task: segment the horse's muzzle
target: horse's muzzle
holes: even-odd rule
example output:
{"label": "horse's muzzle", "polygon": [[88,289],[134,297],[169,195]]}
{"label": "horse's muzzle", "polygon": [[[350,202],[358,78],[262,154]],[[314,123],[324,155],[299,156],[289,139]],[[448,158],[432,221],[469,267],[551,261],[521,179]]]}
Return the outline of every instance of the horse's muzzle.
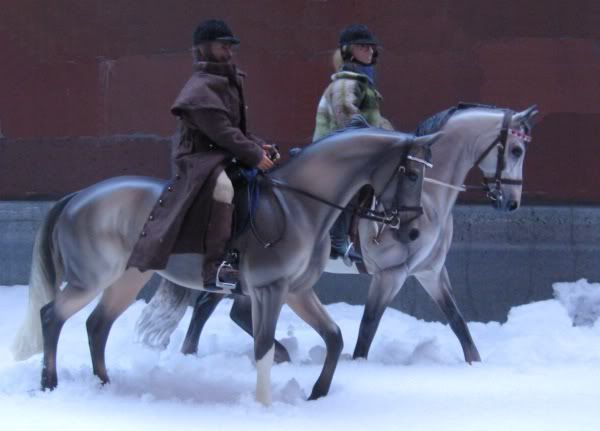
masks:
{"label": "horse's muzzle", "polygon": [[420,233],[419,229],[413,228],[409,231],[408,235],[408,239],[411,241],[414,241],[418,239],[420,235]]}
{"label": "horse's muzzle", "polygon": [[511,212],[516,210],[520,207],[519,202],[518,202],[514,200],[509,200],[499,199],[501,200],[496,200],[492,202],[493,207],[497,210],[507,212]]}

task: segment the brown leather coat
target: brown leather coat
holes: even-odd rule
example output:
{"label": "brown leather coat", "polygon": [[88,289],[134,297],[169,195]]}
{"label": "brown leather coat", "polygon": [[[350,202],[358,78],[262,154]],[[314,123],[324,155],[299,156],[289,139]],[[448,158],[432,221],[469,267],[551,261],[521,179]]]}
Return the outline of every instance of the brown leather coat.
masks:
{"label": "brown leather coat", "polygon": [[194,64],[194,72],[173,104],[171,112],[180,119],[179,139],[173,149],[175,175],[167,184],[147,220],[127,265],[143,270],[164,268],[171,253],[203,253],[205,249],[206,226],[216,179],[226,165],[234,158],[240,163],[252,167],[258,165],[263,155],[262,145],[263,141],[247,133],[242,80],[245,75],[232,64],[202,62]]}

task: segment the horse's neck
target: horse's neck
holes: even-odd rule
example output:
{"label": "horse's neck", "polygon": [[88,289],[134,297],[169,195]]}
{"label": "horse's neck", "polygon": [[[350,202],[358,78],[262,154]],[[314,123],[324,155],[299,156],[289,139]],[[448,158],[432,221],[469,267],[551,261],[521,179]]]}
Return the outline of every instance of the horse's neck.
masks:
{"label": "horse's neck", "polygon": [[[369,184],[369,173],[383,157],[384,153],[390,146],[390,138],[375,138],[365,143],[358,134],[340,138],[338,144],[325,146],[319,151],[310,148],[286,166],[274,172],[273,177],[278,180],[294,188],[311,194],[341,207],[346,207],[363,185]],[[340,210],[299,193],[281,190],[291,212],[290,216],[294,216],[293,211],[302,211],[305,215],[307,220],[328,230],[339,214]]]}
{"label": "horse's neck", "polygon": [[[426,172],[426,176],[435,180],[454,186],[459,186],[463,185],[469,172],[474,166],[476,159],[493,140],[498,131],[496,126],[499,122],[500,115],[492,111],[467,112],[452,117],[442,130],[443,136],[432,148],[432,155],[434,163],[434,167]],[[436,212],[444,218],[450,214],[460,192],[452,188],[426,182],[422,193],[436,204]]]}

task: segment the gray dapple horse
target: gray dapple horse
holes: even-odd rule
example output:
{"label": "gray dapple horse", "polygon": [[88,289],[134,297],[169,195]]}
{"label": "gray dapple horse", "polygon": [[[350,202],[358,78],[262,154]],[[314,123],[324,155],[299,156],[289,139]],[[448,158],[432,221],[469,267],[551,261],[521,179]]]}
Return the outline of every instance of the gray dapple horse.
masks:
{"label": "gray dapple horse", "polygon": [[[284,301],[322,336],[327,346],[327,356],[321,373],[313,388],[310,399],[327,395],[343,344],[341,333],[312,290],[327,261],[330,246],[328,232],[337,216],[361,187],[370,184],[382,203],[392,211],[398,200],[397,193],[414,186],[400,180],[402,173],[398,168],[410,147],[432,144],[438,137],[423,137],[366,128],[335,134],[321,141],[264,180],[255,220],[261,237],[274,241],[268,248],[250,231],[236,239],[234,246],[241,251],[240,263],[242,289],[250,296],[257,375],[256,399],[265,404],[271,403],[270,371],[272,366],[275,326]],[[146,219],[164,186],[165,181],[144,177],[120,177],[104,181],[60,200],[49,212],[36,238],[32,267],[28,316],[13,345],[15,358],[25,358],[43,349],[42,389],[51,389],[57,386],[56,350],[61,329],[65,321],[102,293],[102,297],[86,323],[94,373],[104,382],[108,382],[104,352],[108,335],[113,322],[132,302],[154,271],[141,272],[135,268],[125,268],[128,258]],[[202,290],[202,255],[172,255],[166,269],[157,272],[164,278],[192,289]],[[67,283],[60,290],[61,281]]]}
{"label": "gray dapple horse", "polygon": [[[537,109],[532,107],[520,113],[475,105],[460,105],[435,115],[422,123],[418,131],[424,134],[442,130],[443,135],[433,149],[434,168],[430,170],[423,190],[422,205],[425,213],[415,222],[421,234],[414,242],[404,243],[396,241],[391,232],[368,220],[362,220],[359,225],[362,250],[367,270],[373,276],[353,358],[366,358],[380,320],[386,308],[397,294],[409,275],[414,275],[443,313],[460,342],[466,362],[480,361],[480,356],[463,317],[456,303],[445,266],[445,260],[451,244],[453,230],[452,209],[468,172],[473,166],[479,166],[487,179],[487,192],[495,208],[502,211],[514,211],[520,206],[523,162],[529,135]],[[156,294],[144,310],[137,325],[138,336],[144,343],[159,348],[165,346],[184,313],[191,295],[189,290],[164,280]],[[196,353],[202,327],[223,296],[204,292],[198,297],[182,349],[182,353]],[[251,334],[250,306],[245,298],[236,297],[230,315],[238,325]],[[283,345],[276,343],[276,359],[282,362],[290,359]]]}

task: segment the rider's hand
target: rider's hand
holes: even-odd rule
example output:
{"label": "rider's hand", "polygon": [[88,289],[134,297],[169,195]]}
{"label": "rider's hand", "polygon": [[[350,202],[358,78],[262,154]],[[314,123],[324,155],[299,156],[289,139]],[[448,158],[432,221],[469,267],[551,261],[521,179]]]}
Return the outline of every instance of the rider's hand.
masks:
{"label": "rider's hand", "polygon": [[270,158],[266,152],[263,152],[263,157],[257,166],[259,170],[265,171],[271,169],[274,165],[274,163]]}
{"label": "rider's hand", "polygon": [[280,153],[279,153],[277,145],[271,144],[262,144],[262,147],[268,155],[270,159],[274,162],[277,162],[280,158]]}

